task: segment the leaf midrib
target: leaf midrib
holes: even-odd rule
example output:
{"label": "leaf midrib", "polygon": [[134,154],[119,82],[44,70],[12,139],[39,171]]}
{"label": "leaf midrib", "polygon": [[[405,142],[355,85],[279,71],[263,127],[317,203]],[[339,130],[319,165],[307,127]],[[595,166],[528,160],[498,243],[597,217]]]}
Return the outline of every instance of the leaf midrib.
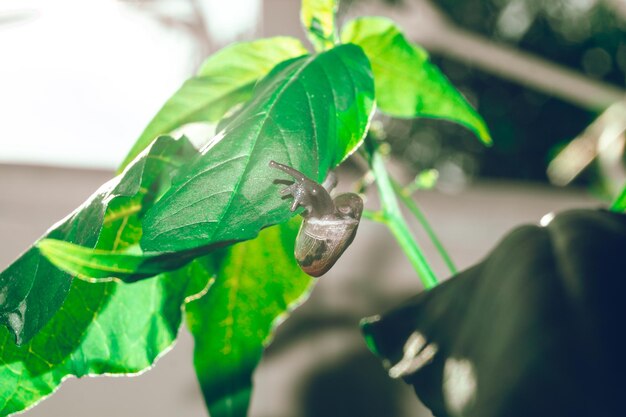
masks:
{"label": "leaf midrib", "polygon": [[[76,255],[66,252],[55,244],[54,246],[49,246],[44,250],[53,255],[58,259],[63,260],[69,263],[85,268],[89,268],[102,271],[116,273],[123,273],[128,274],[133,273],[136,269],[127,269],[117,266],[110,266],[105,263],[100,262],[94,259],[94,261],[88,261],[83,258],[81,254],[76,254]],[[135,258],[140,261],[143,257],[138,256],[119,254],[118,256],[125,256],[130,259]],[[103,251],[104,255],[108,255],[108,251]],[[81,252],[81,251],[74,248],[77,252]],[[92,251],[96,252],[96,250]]]}
{"label": "leaf midrib", "polygon": [[243,180],[247,175],[250,164],[249,163],[261,135],[267,125],[267,121],[271,119],[273,111],[275,107],[289,87],[298,80],[300,75],[314,62],[318,59],[319,55],[313,55],[307,59],[299,69],[295,71],[292,76],[281,88],[274,98],[266,112],[261,122],[261,126],[258,132],[255,136],[250,152],[247,156],[243,172],[233,188],[233,192],[230,197],[227,203],[222,210],[216,221],[218,225],[210,235],[210,239],[213,239],[219,230],[219,225],[221,225],[236,195],[238,195]]}
{"label": "leaf midrib", "polygon": [[[211,235],[211,239],[213,239],[224,219],[237,194],[239,194],[239,189],[244,178],[248,173],[248,169],[250,165],[250,161],[260,137],[267,125],[267,121],[271,119],[274,108],[288,88],[299,79],[300,74],[312,64],[320,55],[311,55],[284,85],[276,95],[269,108],[265,113],[265,117],[262,119],[261,126],[258,133],[255,136],[252,146],[242,173],[237,182],[229,199],[217,220],[218,228],[217,226]],[[289,148],[284,150],[288,152]]]}

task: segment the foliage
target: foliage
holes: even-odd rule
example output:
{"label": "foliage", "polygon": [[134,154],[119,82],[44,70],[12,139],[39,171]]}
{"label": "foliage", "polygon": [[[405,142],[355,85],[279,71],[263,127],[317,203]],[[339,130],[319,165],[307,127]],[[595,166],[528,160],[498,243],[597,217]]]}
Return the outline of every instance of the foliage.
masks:
{"label": "foliage", "polygon": [[248,100],[252,94],[256,82],[262,78],[277,64],[288,59],[306,54],[308,50],[296,39],[285,37],[277,37],[250,42],[242,42],[225,48],[207,59],[200,68],[196,76],[186,81],[180,88],[164,105],[144,130],[126,157],[121,167],[125,167],[156,137],[162,134],[172,132],[184,125],[195,122],[211,123],[216,124],[233,107]]}
{"label": "foliage", "polygon": [[[58,239],[98,249],[119,250],[126,247],[141,235],[139,216],[156,198],[160,187],[164,187],[170,173],[195,151],[187,141],[177,141],[164,137],[157,141],[121,175],[105,184],[77,210],[52,228],[44,237]],[[20,344],[28,342],[52,317],[66,298],[72,281],[71,276],[53,267],[35,248],[31,248],[6,270],[0,274],[0,287],[5,300],[0,307],[1,316]]]}
{"label": "foliage", "polygon": [[319,54],[299,58],[279,64],[255,89],[255,95],[239,113],[227,120],[220,132],[200,153],[174,176],[171,189],[147,213],[143,223],[146,230],[142,238],[142,247],[148,251],[177,251],[229,241],[253,238],[261,227],[287,221],[293,215],[276,192],[276,186],[270,179],[276,176],[269,166],[270,160],[274,159],[295,167],[309,177],[322,181],[329,169],[334,167],[357,148],[363,139],[373,106],[373,82],[366,57],[359,48],[353,45],[343,45]]}
{"label": "foliage", "polygon": [[[470,136],[455,126],[418,121],[392,123],[399,135],[390,134],[388,138],[394,148],[394,155],[400,156],[417,169],[436,167],[452,157],[463,161],[469,175],[479,166],[479,176],[520,181],[547,182],[546,168],[555,155],[573,138],[580,134],[599,114],[600,109],[588,109],[558,98],[547,92],[542,92],[480,68],[473,62],[452,57],[447,54],[438,54],[433,61],[445,70],[451,81],[465,93],[477,107],[497,141],[492,148],[477,148]],[[439,0],[432,3],[455,29],[468,32],[512,49],[521,51],[576,72],[592,82],[601,82],[608,87],[624,89],[626,73],[626,50],[624,46],[624,18],[617,2],[603,1],[579,3],[565,0],[546,1],[534,0],[521,0],[514,2],[494,0]],[[581,186],[597,185],[601,174],[596,167],[592,166],[577,178],[576,182]],[[414,152],[413,137],[427,140],[441,150],[434,156],[427,152]],[[401,134],[410,128],[412,138]]]}
{"label": "foliage", "polygon": [[385,315],[365,321],[364,330],[372,348],[383,358],[393,364],[389,374],[403,378],[412,385],[420,398],[436,416],[501,417],[565,415],[569,416],[620,415],[624,407],[618,393],[622,387],[621,334],[617,331],[626,312],[622,298],[626,287],[623,277],[623,249],[626,245],[626,215],[602,210],[571,210],[557,215],[546,227],[522,226],[509,233],[484,260],[431,291],[419,295]]}
{"label": "foliage", "polygon": [[342,41],[355,43],[362,47],[370,60],[376,81],[376,100],[381,111],[396,117],[414,117],[418,116],[450,119],[469,128],[486,144],[490,144],[491,140],[488,130],[481,118],[454,87],[448,83],[443,74],[429,61],[427,52],[418,46],[411,44],[393,22],[383,18],[366,17],[357,19],[348,23],[342,33]]}
{"label": "foliage", "polygon": [[[485,144],[491,139],[481,118],[428,60],[425,52],[409,42],[391,22],[371,17],[347,23],[340,43],[334,14],[338,4],[330,0],[303,0],[302,21],[317,52],[309,54],[297,40],[281,37],[233,45],[209,58],[195,77],[187,81],[165,104],[138,139],[115,177],[65,220],[57,225],[0,275],[0,318],[7,327],[0,330],[0,416],[23,410],[52,392],[65,377],[99,374],[132,374],[148,368],[175,340],[185,305],[188,325],[196,339],[195,366],[211,416],[245,416],[251,389],[251,376],[275,325],[308,294],[312,280],[298,269],[292,254],[297,225],[287,201],[282,201],[268,163],[273,159],[289,165],[319,181],[360,147],[370,161],[379,183],[384,219],[428,286],[437,281],[402,218],[393,184],[374,143],[362,148],[377,101],[382,111],[401,117],[427,116],[452,120],[471,128]],[[195,121],[215,125],[217,133],[197,151],[186,138],[164,137]]]}
{"label": "foliage", "polygon": [[[235,245],[221,260],[217,272],[216,282],[206,296],[190,304],[187,309],[187,323],[196,341],[194,363],[205,399],[211,416],[245,415],[251,391],[251,375],[261,356],[263,346],[270,342],[272,328],[285,315],[307,296],[312,278],[301,271],[293,257],[294,242],[300,222],[297,218],[289,222],[264,230],[257,239]],[[259,277],[263,277],[263,281],[259,283]]]}
{"label": "foliage", "polygon": [[[71,276],[57,272],[36,249],[32,248],[11,267],[18,270],[20,278],[34,277],[43,282],[44,291],[54,288],[56,278],[63,283],[67,281],[71,287],[62,305],[55,310],[51,320],[36,334],[16,345],[6,327],[0,330],[0,414],[5,415],[25,409],[53,391],[68,375],[81,376],[93,374],[136,373],[148,368],[159,354],[167,350],[175,339],[182,318],[181,307],[186,298],[202,291],[210,282],[213,276],[211,269],[204,268],[204,259],[196,260],[178,272],[163,275],[131,285],[114,282],[94,284],[79,280],[71,280]],[[137,242],[141,233],[140,214],[157,196],[159,182],[166,180],[170,171],[196,150],[185,140],[176,141],[168,137],[160,137],[120,176],[106,184],[84,205],[47,236],[60,237],[59,230],[75,230],[81,233],[84,242],[92,242],[97,248],[123,250]],[[24,320],[30,320],[30,302],[36,311],[50,309],[55,305],[45,303],[49,300],[34,293],[27,301]],[[21,264],[23,257],[36,259]]]}

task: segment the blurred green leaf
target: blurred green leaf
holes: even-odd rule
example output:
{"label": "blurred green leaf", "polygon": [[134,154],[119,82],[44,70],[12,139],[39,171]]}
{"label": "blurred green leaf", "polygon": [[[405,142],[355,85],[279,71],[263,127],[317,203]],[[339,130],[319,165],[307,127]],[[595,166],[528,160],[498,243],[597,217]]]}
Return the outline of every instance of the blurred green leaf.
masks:
{"label": "blurred green leaf", "polygon": [[615,199],[611,205],[611,210],[617,212],[622,212],[626,211],[626,185],[623,190],[621,192]]}
{"label": "blurred green leaf", "polygon": [[405,192],[409,195],[418,190],[425,190],[432,189],[436,185],[439,175],[438,170],[434,169],[422,170],[415,178],[414,181],[405,187]]}
{"label": "blurred green leaf", "polygon": [[623,414],[622,390],[624,372],[622,330],[626,309],[622,298],[626,292],[623,255],[626,244],[626,215],[600,210],[573,210],[558,214],[546,227],[530,225],[517,228],[507,235],[483,261],[427,292],[417,295],[399,307],[363,323],[369,346],[390,365],[389,375],[404,378],[434,415],[442,417],[614,416]]}
{"label": "blurred green leaf", "polygon": [[375,78],[377,104],[381,111],[396,117],[425,117],[442,118],[456,122],[472,130],[483,143],[491,144],[491,137],[483,119],[471,106],[434,64],[429,61],[427,52],[406,39],[394,22],[381,17],[366,17],[353,20],[346,25],[342,33],[342,41],[354,43],[362,47],[370,61]]}
{"label": "blurred green leaf", "polygon": [[140,136],[121,165],[120,170],[125,167],[157,136],[170,133],[186,124],[196,122],[217,122],[234,106],[249,99],[257,81],[267,74],[274,66],[285,60],[306,54],[307,52],[298,39],[286,37],[276,37],[249,42],[238,43],[227,47],[209,57],[202,65],[196,76],[186,81],[181,87],[163,106],[151,121]]}
{"label": "blurred green leaf", "polygon": [[302,0],[301,13],[301,21],[305,28],[307,36],[317,51],[323,51],[331,48],[337,44],[336,14],[338,6],[338,0]]}
{"label": "blurred green leaf", "polygon": [[278,185],[273,181],[281,176],[267,165],[271,159],[286,164],[321,182],[329,169],[337,165],[361,144],[369,122],[373,107],[373,82],[368,61],[361,49],[353,45],[345,45],[317,55],[298,58],[278,65],[256,88],[254,96],[208,145],[173,177],[171,189],[147,212],[143,222],[144,232],[141,243],[143,250],[151,252],[175,252],[253,238],[261,228],[286,221],[294,215],[277,193]]}
{"label": "blurred green leaf", "polygon": [[[170,138],[164,137],[152,145],[148,151],[122,174],[105,184],[77,210],[50,230],[44,237],[62,240],[91,248],[96,247],[116,250],[123,246],[126,240],[139,239],[141,232],[140,225],[136,218],[139,213],[154,200],[161,187],[169,186],[169,174],[177,169],[184,159],[197,152],[186,140],[175,141]],[[51,318],[61,306],[67,296],[72,280],[71,276],[59,270],[42,257],[38,249],[32,247],[0,274],[0,322],[11,330],[19,344],[28,342]]]}
{"label": "blurred green leaf", "polygon": [[252,387],[252,373],[261,358],[263,347],[268,344],[273,329],[295,305],[301,303],[307,294],[313,280],[299,268],[293,256],[294,244],[301,219],[294,218],[290,222],[263,230],[256,239],[234,245],[223,252],[217,271],[216,280],[206,296],[189,304],[187,308],[187,323],[195,339],[194,364],[211,417],[245,417]]}

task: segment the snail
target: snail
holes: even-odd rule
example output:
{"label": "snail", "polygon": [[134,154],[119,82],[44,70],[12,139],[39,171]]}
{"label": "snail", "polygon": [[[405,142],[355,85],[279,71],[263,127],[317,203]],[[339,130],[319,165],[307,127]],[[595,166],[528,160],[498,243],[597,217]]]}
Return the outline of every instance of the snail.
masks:
{"label": "snail", "polygon": [[336,186],[336,175],[331,172],[323,184],[319,184],[293,168],[271,160],[269,166],[282,171],[294,178],[295,182],[279,192],[284,197],[291,195],[294,199],[290,211],[295,211],[300,205],[306,209],[302,214],[304,220],[297,235],[294,253],[296,259],[303,271],[312,276],[318,277],[326,273],[335,263],[354,239],[360,220],[363,209],[363,200],[355,193],[344,193],[332,198],[329,193]]}

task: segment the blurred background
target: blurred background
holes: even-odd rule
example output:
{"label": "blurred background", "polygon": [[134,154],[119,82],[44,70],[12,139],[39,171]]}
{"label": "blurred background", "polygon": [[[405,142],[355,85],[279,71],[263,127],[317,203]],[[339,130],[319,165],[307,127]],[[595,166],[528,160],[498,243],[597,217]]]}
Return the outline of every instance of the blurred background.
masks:
{"label": "blurred background", "polygon": [[[485,255],[504,233],[522,222],[537,222],[546,213],[567,208],[602,205],[626,183],[624,150],[626,123],[626,0],[343,0],[340,12],[340,22],[361,14],[390,16],[403,27],[408,37],[428,49],[436,63],[484,117],[494,137],[494,146],[486,149],[463,127],[437,120],[394,120],[379,116],[373,128],[389,143],[393,168],[407,183],[422,171],[437,173],[434,188],[416,192],[415,197],[459,267],[467,267]],[[54,1],[2,0],[0,6],[0,266],[2,270],[51,225],[71,211],[108,178],[156,111],[209,54],[234,41],[277,35],[304,37],[299,20],[299,0],[58,0]],[[256,389],[251,412],[253,417],[326,416],[429,416],[402,382],[388,380],[381,364],[366,350],[357,325],[360,318],[381,312],[421,289],[408,262],[382,227],[365,221],[353,246],[330,273],[321,279],[312,296],[281,329],[255,376]],[[67,381],[57,394],[29,412],[28,416],[107,416],[111,415],[206,416],[191,364],[192,341],[184,330],[178,344],[153,370],[138,378],[99,378]],[[416,224],[417,235],[441,277],[447,271]],[[345,189],[358,177],[354,164],[343,171]]]}

